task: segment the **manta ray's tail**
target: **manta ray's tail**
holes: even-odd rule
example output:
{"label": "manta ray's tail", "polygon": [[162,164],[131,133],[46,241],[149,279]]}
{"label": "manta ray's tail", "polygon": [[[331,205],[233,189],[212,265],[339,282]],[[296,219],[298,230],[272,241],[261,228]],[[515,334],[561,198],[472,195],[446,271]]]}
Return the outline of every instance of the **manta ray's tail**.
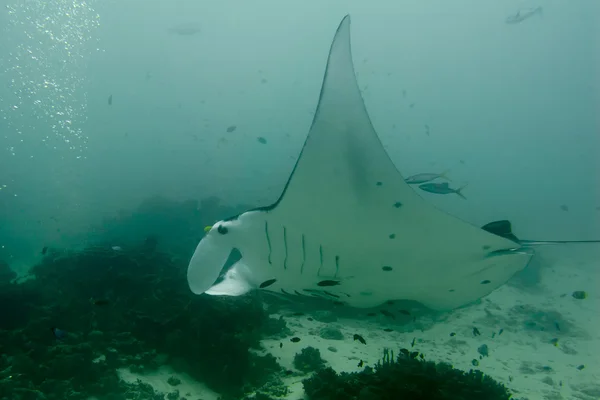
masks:
{"label": "manta ray's tail", "polygon": [[513,241],[524,246],[530,247],[548,245],[571,244],[600,244],[600,240],[584,240],[566,241],[562,240],[560,241],[526,240],[518,239],[512,232],[512,227],[510,221],[506,220],[502,220],[489,223],[483,226],[482,229],[498,236],[500,236]]}

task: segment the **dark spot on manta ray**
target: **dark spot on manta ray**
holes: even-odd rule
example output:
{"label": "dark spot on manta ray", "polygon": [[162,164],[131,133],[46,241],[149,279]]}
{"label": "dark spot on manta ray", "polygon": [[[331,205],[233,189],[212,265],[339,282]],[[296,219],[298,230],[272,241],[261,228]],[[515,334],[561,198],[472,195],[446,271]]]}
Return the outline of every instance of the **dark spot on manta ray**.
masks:
{"label": "dark spot on manta ray", "polygon": [[217,228],[218,233],[222,234],[223,235],[227,234],[228,232],[228,228],[224,227],[223,225],[219,225],[218,230]]}
{"label": "dark spot on manta ray", "polygon": [[489,280],[484,280],[480,282],[482,283],[480,284],[488,284],[492,282]]}
{"label": "dark spot on manta ray", "polygon": [[325,280],[318,282],[317,285],[322,287],[331,286],[335,286],[340,284],[340,282],[339,281],[331,280]]}
{"label": "dark spot on manta ray", "polygon": [[376,186],[381,186],[384,184],[382,182],[378,181],[377,183],[376,181]]}
{"label": "dark spot on manta ray", "polygon": [[394,207],[396,208],[400,208],[402,205],[402,203],[400,202],[396,202],[395,204],[394,202]]}
{"label": "dark spot on manta ray", "polygon": [[392,271],[393,268],[390,266],[384,266],[383,265],[382,270],[387,272]]}
{"label": "dark spot on manta ray", "polygon": [[395,239],[396,235],[396,234],[393,233],[389,235],[390,240],[391,239]]}
{"label": "dark spot on manta ray", "polygon": [[270,286],[276,282],[276,279],[270,279],[264,282],[259,285],[259,288],[265,288],[269,286]]}

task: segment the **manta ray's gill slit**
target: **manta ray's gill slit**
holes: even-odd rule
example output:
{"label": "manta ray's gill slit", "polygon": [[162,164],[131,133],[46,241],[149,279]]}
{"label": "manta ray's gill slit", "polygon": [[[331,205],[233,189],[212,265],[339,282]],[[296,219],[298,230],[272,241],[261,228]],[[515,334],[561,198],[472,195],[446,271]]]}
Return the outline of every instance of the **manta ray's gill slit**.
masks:
{"label": "manta ray's gill slit", "polygon": [[284,247],[285,253],[284,262],[283,267],[284,265],[284,269],[287,269],[288,252],[287,237],[287,230],[285,226],[283,228]]}
{"label": "manta ray's gill slit", "polygon": [[268,223],[269,222],[265,221],[265,231],[266,239],[268,247],[268,262],[271,266],[272,264],[271,258],[272,252],[272,248],[269,233]]}
{"label": "manta ray's gill slit", "polygon": [[323,266],[323,249],[322,245],[319,246],[320,260],[320,265],[317,274],[317,276],[320,276],[320,272]]}
{"label": "manta ray's gill slit", "polygon": [[302,234],[302,254],[303,258],[302,259],[302,263],[300,269],[301,275],[303,272],[303,271],[306,259],[306,251],[305,236],[306,235]]}

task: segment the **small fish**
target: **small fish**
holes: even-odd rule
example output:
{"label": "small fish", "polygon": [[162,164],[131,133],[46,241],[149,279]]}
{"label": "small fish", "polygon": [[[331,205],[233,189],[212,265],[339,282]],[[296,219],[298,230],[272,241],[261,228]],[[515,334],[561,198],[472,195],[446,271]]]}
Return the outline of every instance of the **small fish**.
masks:
{"label": "small fish", "polygon": [[587,298],[587,293],[584,291],[575,291],[572,293],[572,297],[576,299],[582,300]]}
{"label": "small fish", "polygon": [[559,331],[561,331],[560,326],[558,322],[553,323],[555,324],[555,328]]}
{"label": "small fish", "polygon": [[471,362],[473,366],[479,366],[479,361],[477,359],[473,359]]}
{"label": "small fish", "polygon": [[105,306],[110,304],[109,300],[105,299],[100,299],[90,298],[91,305],[92,304],[96,306]]}
{"label": "small fish", "polygon": [[451,336],[449,337],[453,337],[457,335],[456,334],[455,332],[451,332],[449,335]]}
{"label": "small fish", "polygon": [[259,288],[265,288],[269,286],[270,286],[276,282],[276,279],[270,279],[264,282],[259,285]]}
{"label": "small fish", "polygon": [[281,342],[280,341],[279,347],[282,348],[283,347],[283,343]]}
{"label": "small fish", "polygon": [[428,125],[426,123],[425,126],[425,132],[427,136],[430,136],[430,129]]}
{"label": "small fish", "polygon": [[563,204],[563,205],[560,206],[560,208],[561,210],[566,212],[570,210],[569,209],[568,206]]}
{"label": "small fish", "polygon": [[267,144],[267,140],[263,137],[259,137],[258,136],[257,141],[262,144]]}
{"label": "small fish", "polygon": [[109,106],[112,105],[113,101],[113,96],[111,93],[108,98],[108,104]]}
{"label": "small fish", "polygon": [[236,125],[232,125],[230,126],[225,130],[229,133],[234,132],[237,128],[237,126]]}
{"label": "small fish", "polygon": [[416,342],[416,337],[414,338],[413,339],[411,343],[411,348],[414,347],[414,346]]}
{"label": "small fish", "polygon": [[503,335],[501,334],[505,331],[503,330],[505,329],[501,328],[498,333],[498,335]]}
{"label": "small fish", "polygon": [[365,345],[366,345],[366,341],[365,340],[362,336],[358,334],[354,334],[353,336],[353,340],[356,341],[358,340],[361,343]]}
{"label": "small fish", "polygon": [[324,280],[317,283],[317,286],[326,287],[331,286],[335,286],[340,284],[340,282],[335,280]]}
{"label": "small fish", "polygon": [[440,178],[450,181],[452,180],[446,174],[450,171],[448,170],[441,173],[421,173],[414,175],[410,176],[404,180],[409,184],[420,184],[428,182]]}
{"label": "small fish", "polygon": [[296,343],[300,342],[302,340],[298,337],[292,337],[290,340],[291,342]]}
{"label": "small fish", "polygon": [[516,13],[506,18],[505,22],[508,24],[516,24],[521,22],[537,14],[541,15],[543,14],[543,10],[541,6],[534,8],[526,8],[518,10]]}
{"label": "small fish", "polygon": [[473,330],[472,331],[474,336],[478,336],[481,335],[481,334],[477,327],[473,327]]}
{"label": "small fish", "polygon": [[558,347],[559,340],[558,338],[554,338],[550,340],[550,343],[556,347]]}
{"label": "small fish", "polygon": [[409,108],[414,108],[415,104],[416,103],[411,103],[409,106]]}
{"label": "small fish", "polygon": [[204,232],[207,233],[212,229],[212,226],[209,225],[209,226],[204,227]]}
{"label": "small fish", "polygon": [[358,367],[360,368],[363,367],[364,363],[363,364],[363,360],[360,360],[360,361],[357,366]]}
{"label": "small fish", "polygon": [[462,194],[462,190],[466,188],[467,185],[462,186],[461,188],[457,189],[450,188],[448,182],[442,183],[425,183],[418,186],[421,190],[431,193],[438,194],[453,194],[453,193],[458,195],[462,198],[466,200],[466,197]]}
{"label": "small fish", "polygon": [[576,368],[581,371],[582,370],[585,368],[585,365],[581,364],[583,365],[580,365]]}
{"label": "small fish", "polygon": [[41,252],[42,255],[45,255],[47,253],[48,247],[46,246],[44,246]]}
{"label": "small fish", "polygon": [[67,333],[66,331],[59,329],[55,327],[51,327],[51,331],[52,331],[54,335],[57,340],[62,340],[66,338],[68,334]]}

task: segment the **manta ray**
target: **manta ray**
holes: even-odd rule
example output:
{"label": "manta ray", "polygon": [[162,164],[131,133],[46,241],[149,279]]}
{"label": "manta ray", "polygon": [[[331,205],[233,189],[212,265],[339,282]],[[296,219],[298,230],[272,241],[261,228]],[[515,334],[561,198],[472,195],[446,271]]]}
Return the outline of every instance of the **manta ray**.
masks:
{"label": "manta ray", "polygon": [[[412,189],[390,159],[373,127],[356,80],[352,58],[350,36],[350,16],[346,15],[340,23],[331,45],[316,111],[301,153],[282,193],[274,204],[254,209],[214,224],[200,241],[189,263],[187,277],[190,289],[197,294],[240,296],[252,290],[263,290],[282,295],[317,297],[359,308],[375,307],[391,300],[414,300],[434,310],[450,310],[470,303],[492,292],[528,264],[534,253],[532,246],[551,242],[521,241],[512,234],[510,221],[495,221],[480,228],[443,212],[427,202]],[[223,268],[234,248],[240,252],[242,258],[221,277]]]}

